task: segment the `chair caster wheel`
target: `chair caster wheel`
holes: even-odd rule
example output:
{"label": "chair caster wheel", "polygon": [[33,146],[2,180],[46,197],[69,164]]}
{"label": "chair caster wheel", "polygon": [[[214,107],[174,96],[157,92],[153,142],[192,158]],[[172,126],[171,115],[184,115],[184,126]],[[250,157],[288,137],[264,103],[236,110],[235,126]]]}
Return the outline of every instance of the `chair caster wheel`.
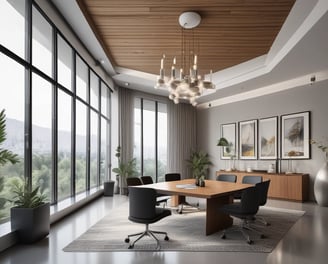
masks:
{"label": "chair caster wheel", "polygon": [[129,245],[128,249],[133,249],[135,247],[133,245]]}
{"label": "chair caster wheel", "polygon": [[169,237],[167,236],[165,236],[164,240],[167,241],[169,240]]}
{"label": "chair caster wheel", "polygon": [[124,243],[129,243],[130,241],[129,237],[128,239],[127,237],[124,241],[126,242]]}
{"label": "chair caster wheel", "polygon": [[266,237],[266,235],[262,234],[260,236],[261,239],[265,239]]}
{"label": "chair caster wheel", "polygon": [[254,243],[252,240],[247,240],[247,243],[250,245]]}
{"label": "chair caster wheel", "polygon": [[221,237],[221,239],[226,239],[226,235],[224,233]]}
{"label": "chair caster wheel", "polygon": [[265,223],[266,226],[270,226],[272,224],[268,223]]}

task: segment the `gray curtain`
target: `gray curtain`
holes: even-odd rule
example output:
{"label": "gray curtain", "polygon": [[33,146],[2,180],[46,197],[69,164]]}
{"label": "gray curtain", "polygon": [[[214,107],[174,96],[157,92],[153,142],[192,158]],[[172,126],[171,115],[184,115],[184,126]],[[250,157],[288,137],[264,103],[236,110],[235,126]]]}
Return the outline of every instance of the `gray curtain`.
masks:
{"label": "gray curtain", "polygon": [[118,92],[119,108],[119,143],[121,147],[121,158],[122,162],[127,162],[133,158],[133,149],[134,143],[133,139],[134,115],[134,95],[132,90],[120,87]]}
{"label": "gray curtain", "polygon": [[177,105],[173,103],[169,102],[168,105],[168,151],[167,172],[177,172],[181,173],[182,178],[192,178],[191,170],[188,168],[186,160],[189,159],[191,152],[197,148],[196,135],[196,109],[192,105],[188,104],[181,103]]}

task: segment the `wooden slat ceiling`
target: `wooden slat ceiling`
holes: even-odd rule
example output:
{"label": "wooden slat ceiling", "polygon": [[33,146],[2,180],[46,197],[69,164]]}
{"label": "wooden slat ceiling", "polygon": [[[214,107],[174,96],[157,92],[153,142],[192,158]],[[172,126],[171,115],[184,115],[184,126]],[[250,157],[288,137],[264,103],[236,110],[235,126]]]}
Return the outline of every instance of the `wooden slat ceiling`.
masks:
{"label": "wooden slat ceiling", "polygon": [[113,65],[154,74],[158,74],[162,55],[165,54],[167,59],[166,67],[168,71],[173,57],[177,56],[178,66],[181,53],[181,28],[178,21],[179,15],[185,11],[196,11],[201,15],[202,20],[199,26],[194,29],[194,50],[198,53],[200,74],[208,73],[211,69],[215,72],[268,53],[269,49],[282,26],[293,5],[296,0],[166,0],[77,0],[80,7]]}

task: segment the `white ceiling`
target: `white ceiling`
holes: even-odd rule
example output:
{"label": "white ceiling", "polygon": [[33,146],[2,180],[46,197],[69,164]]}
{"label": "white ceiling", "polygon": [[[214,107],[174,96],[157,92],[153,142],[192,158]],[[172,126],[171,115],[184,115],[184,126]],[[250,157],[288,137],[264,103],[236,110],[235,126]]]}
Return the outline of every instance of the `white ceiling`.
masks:
{"label": "white ceiling", "polygon": [[[260,96],[260,88],[266,87],[298,78],[302,77],[303,82],[310,82],[310,77],[328,70],[328,0],[297,0],[285,23],[279,33],[268,54],[239,65],[217,72],[213,74],[213,81],[216,85],[216,90],[208,95],[204,95],[198,99],[201,107],[210,104],[215,105],[216,100],[222,102],[222,99],[237,95],[241,95],[252,90],[259,91]],[[113,67],[89,26],[77,4],[75,1],[59,0],[51,0],[62,14],[75,32],[94,57],[96,59],[105,61],[102,66],[113,79],[116,85],[160,95],[168,95],[167,91],[154,89],[154,85],[157,79],[156,75],[115,67]]]}

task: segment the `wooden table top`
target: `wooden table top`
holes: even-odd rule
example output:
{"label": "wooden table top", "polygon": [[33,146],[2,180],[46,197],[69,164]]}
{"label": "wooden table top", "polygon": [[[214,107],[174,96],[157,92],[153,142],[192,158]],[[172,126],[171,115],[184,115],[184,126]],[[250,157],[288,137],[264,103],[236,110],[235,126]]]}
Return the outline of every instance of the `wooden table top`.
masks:
{"label": "wooden table top", "polygon": [[144,187],[156,189],[160,193],[171,195],[181,195],[202,198],[212,198],[216,197],[229,195],[247,188],[254,186],[250,184],[246,184],[226,182],[213,180],[205,180],[205,187],[200,187],[198,186],[194,187],[195,179],[184,179],[179,181],[175,181],[163,182],[138,186],[140,187]]}

